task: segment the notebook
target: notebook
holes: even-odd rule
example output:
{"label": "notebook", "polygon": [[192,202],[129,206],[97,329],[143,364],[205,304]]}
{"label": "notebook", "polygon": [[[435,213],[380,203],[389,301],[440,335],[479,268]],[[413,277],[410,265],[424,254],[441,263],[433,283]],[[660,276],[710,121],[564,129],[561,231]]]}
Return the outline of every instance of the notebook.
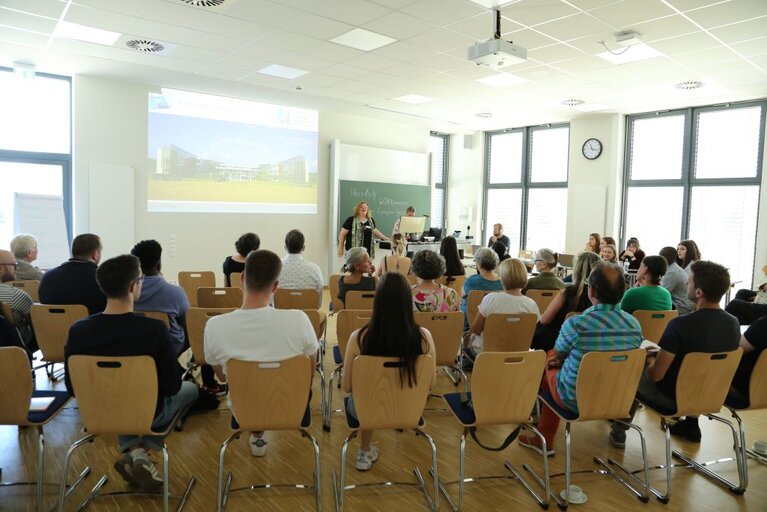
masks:
{"label": "notebook", "polygon": [[43,412],[47,410],[49,406],[53,403],[55,397],[33,397],[31,400],[29,410],[31,412]]}

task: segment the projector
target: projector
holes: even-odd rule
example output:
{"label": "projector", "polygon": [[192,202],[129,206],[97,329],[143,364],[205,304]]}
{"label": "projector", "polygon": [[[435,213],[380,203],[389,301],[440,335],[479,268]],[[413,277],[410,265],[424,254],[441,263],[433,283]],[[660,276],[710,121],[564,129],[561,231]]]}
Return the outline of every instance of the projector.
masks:
{"label": "projector", "polygon": [[500,39],[495,38],[483,42],[477,43],[473,46],[468,48],[468,59],[473,61],[478,65],[482,65],[492,69],[498,69],[527,61],[527,50],[510,42]]}

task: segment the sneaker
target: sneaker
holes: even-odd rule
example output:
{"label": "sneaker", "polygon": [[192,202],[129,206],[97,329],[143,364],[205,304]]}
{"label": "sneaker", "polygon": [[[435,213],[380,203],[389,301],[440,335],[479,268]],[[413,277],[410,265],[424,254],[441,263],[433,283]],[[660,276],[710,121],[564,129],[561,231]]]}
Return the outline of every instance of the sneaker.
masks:
{"label": "sneaker", "polygon": [[358,451],[356,462],[356,469],[360,471],[366,471],[370,469],[375,461],[378,459],[378,452],[377,447],[371,445],[371,449],[367,451],[359,450]]}
{"label": "sneaker", "polygon": [[267,443],[266,434],[265,432],[258,438],[255,434],[251,433],[249,437],[249,444],[252,455],[258,457],[262,457],[266,455]]}
{"label": "sneaker", "polygon": [[697,418],[692,419],[690,418],[686,418],[669,425],[669,430],[672,435],[682,437],[688,441],[695,443],[700,443],[702,435],[699,427]]}
{"label": "sneaker", "polygon": [[616,427],[615,423],[611,429],[609,439],[612,446],[616,448],[623,449],[625,448],[626,440],[626,431]]}
{"label": "sneaker", "polygon": [[140,490],[147,492],[157,492],[162,490],[163,484],[163,480],[153,462],[148,459],[134,458],[132,468],[133,479]]}
{"label": "sneaker", "polygon": [[126,453],[114,463],[114,468],[118,473],[129,485],[133,486],[137,485],[133,476],[133,460],[130,453]]}
{"label": "sneaker", "polygon": [[[518,441],[521,446],[528,448],[540,454],[543,454],[542,444],[538,437],[528,436],[519,436]],[[547,442],[547,450],[546,457],[552,457],[555,455],[555,451]]]}

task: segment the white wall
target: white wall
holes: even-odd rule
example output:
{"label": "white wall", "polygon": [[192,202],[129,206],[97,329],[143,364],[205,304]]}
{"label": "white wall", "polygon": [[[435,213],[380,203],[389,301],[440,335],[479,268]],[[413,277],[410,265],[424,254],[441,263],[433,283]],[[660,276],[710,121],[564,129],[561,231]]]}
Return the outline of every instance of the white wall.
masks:
{"label": "white wall", "polygon": [[[485,137],[483,133],[473,132],[463,132],[450,136],[449,147],[449,168],[447,190],[447,199],[446,232],[450,233],[459,229],[464,237],[467,233],[467,226],[471,226],[471,233],[476,239],[480,239],[482,217],[484,213],[483,200],[483,189]],[[472,143],[470,148],[466,148],[464,143],[465,135],[469,135]]]}

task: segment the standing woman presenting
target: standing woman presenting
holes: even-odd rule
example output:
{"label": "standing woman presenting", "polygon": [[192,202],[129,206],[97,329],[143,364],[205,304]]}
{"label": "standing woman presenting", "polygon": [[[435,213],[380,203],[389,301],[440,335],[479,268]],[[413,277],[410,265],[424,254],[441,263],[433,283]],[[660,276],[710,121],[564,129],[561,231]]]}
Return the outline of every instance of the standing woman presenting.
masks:
{"label": "standing woman presenting", "polygon": [[385,240],[389,240],[386,236],[381,233],[376,227],[367,203],[363,201],[358,203],[355,208],[353,216],[347,218],[340,231],[338,239],[338,256],[342,257],[344,253],[353,247],[362,247],[366,248],[370,258],[374,259],[374,248],[373,237]]}

